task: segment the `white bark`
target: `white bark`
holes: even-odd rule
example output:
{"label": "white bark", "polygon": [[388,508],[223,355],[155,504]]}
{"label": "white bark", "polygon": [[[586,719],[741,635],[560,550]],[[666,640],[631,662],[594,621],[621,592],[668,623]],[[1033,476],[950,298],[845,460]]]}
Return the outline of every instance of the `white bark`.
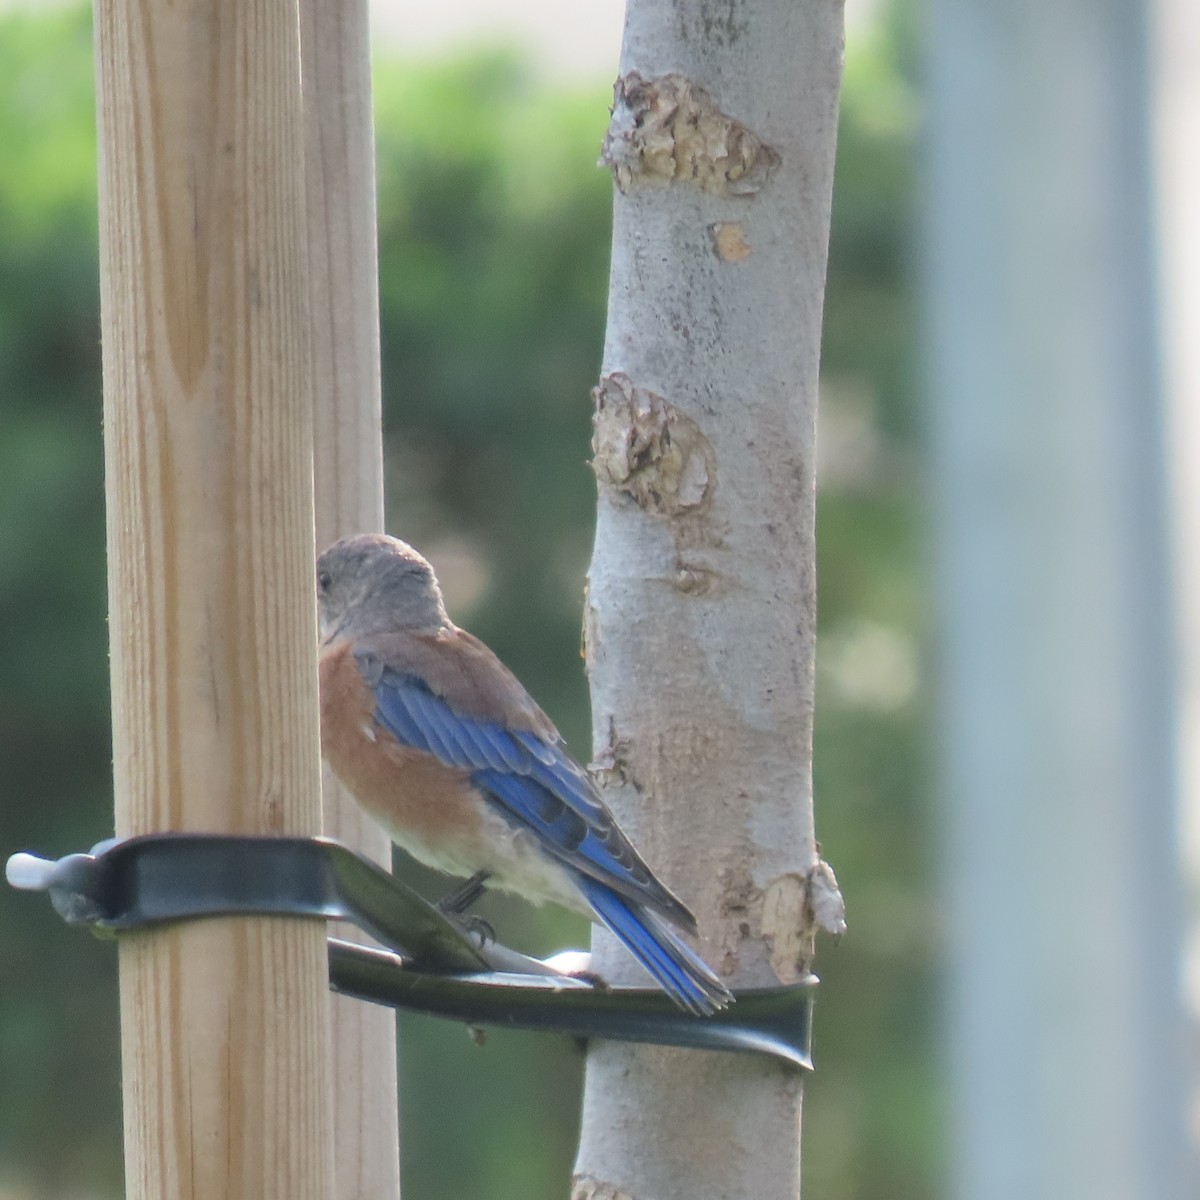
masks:
{"label": "white bark", "polygon": [[[654,868],[696,912],[708,961],[736,987],[795,981],[812,956],[807,880],[818,861],[812,826],[811,747],[815,613],[813,453],[818,359],[842,45],[842,6],[805,0],[630,0],[615,110],[604,152],[616,179],[609,321],[597,411],[598,528],[585,615],[597,775],[606,796]],[[799,1190],[801,1077],[763,1060],[596,1043],[589,1054],[575,1197],[794,1197]],[[595,936],[596,967],[614,981],[640,981],[637,969],[606,934]]]}

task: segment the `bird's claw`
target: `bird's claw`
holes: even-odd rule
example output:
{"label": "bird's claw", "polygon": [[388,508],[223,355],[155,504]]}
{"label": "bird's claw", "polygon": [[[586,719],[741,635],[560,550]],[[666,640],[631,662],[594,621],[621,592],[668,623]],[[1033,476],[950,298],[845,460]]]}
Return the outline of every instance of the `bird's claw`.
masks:
{"label": "bird's claw", "polygon": [[441,898],[435,906],[443,915],[455,917],[464,914],[479,900],[486,890],[486,884],[492,873],[484,869],[477,872],[458,887]]}
{"label": "bird's claw", "polygon": [[456,916],[455,921],[466,935],[478,938],[481,949],[489,943],[495,943],[497,940],[494,928],[487,920],[478,916]]}

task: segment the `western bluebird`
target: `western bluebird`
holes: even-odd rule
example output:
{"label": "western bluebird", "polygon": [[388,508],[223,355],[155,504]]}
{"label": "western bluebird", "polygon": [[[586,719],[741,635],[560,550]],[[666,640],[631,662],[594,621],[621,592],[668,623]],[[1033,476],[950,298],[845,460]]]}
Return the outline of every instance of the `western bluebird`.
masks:
{"label": "western bluebird", "polygon": [[696,933],[695,917],[654,876],[615,821],[588,775],[570,756],[556,728],[515,677],[483,643],[451,622],[430,563],[407,544],[385,535],[367,534],[341,539],[318,557],[317,568],[321,638],[320,673],[322,751],[338,778],[404,849],[421,862],[452,875],[466,876],[538,902],[550,899],[606,925],[679,1006],[698,1014],[712,1013],[732,1000],[729,990],[676,932]]}

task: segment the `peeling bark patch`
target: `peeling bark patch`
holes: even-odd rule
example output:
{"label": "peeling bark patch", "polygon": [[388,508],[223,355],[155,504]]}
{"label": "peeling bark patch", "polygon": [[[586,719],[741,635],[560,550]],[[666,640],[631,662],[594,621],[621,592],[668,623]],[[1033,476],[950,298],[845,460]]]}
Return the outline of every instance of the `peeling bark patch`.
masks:
{"label": "peeling bark patch", "polygon": [[808,876],[808,908],[809,918],[814,928],[840,938],[847,930],[844,901],[832,868],[823,860],[819,860]]}
{"label": "peeling bark patch", "polygon": [[736,264],[746,261],[753,251],[746,237],[743,225],[739,222],[715,222],[709,226],[715,252],[723,262]]}
{"label": "peeling bark patch", "polygon": [[722,112],[710,94],[676,72],[647,80],[635,71],[615,81],[611,122],[602,147],[601,163],[611,169],[617,189],[627,193],[635,178],[661,186],[677,180],[692,181],[705,191],[720,195],[751,195],[759,191],[782,160],[776,151],[734,118]]}
{"label": "peeling bark patch", "polygon": [[612,1184],[587,1175],[575,1175],[572,1181],[571,1200],[635,1200],[632,1194]]}
{"label": "peeling bark patch", "polygon": [[596,404],[593,439],[593,468],[599,480],[628,495],[645,510],[671,516],[700,512],[706,507],[715,483],[716,454],[697,424],[661,396],[635,386],[623,372],[605,377],[592,393]]}
{"label": "peeling bark patch", "polygon": [[772,974],[783,984],[797,983],[806,977],[814,956],[814,937],[819,930],[839,937],[846,929],[844,906],[832,869],[822,859],[806,874],[791,872],[775,877],[761,891],[747,875],[723,873],[720,882],[722,927],[720,938],[723,954],[720,964],[723,976],[736,975],[743,944],[761,939]]}
{"label": "peeling bark patch", "polygon": [[812,935],[810,923],[807,919],[808,889],[805,878],[797,874],[786,874],[771,881],[762,896],[761,931],[769,949],[769,958],[772,970],[782,984],[796,983],[807,975],[807,964],[812,955]]}

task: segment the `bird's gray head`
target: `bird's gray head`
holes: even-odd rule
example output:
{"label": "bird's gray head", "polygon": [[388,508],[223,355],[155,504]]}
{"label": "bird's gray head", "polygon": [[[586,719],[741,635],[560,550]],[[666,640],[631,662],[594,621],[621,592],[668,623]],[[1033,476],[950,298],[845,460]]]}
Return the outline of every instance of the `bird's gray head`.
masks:
{"label": "bird's gray head", "polygon": [[325,644],[341,636],[360,636],[397,630],[430,631],[450,625],[439,586],[430,563],[408,544],[383,534],[359,534],[338,541],[323,552],[317,559],[318,602],[321,638]]}

